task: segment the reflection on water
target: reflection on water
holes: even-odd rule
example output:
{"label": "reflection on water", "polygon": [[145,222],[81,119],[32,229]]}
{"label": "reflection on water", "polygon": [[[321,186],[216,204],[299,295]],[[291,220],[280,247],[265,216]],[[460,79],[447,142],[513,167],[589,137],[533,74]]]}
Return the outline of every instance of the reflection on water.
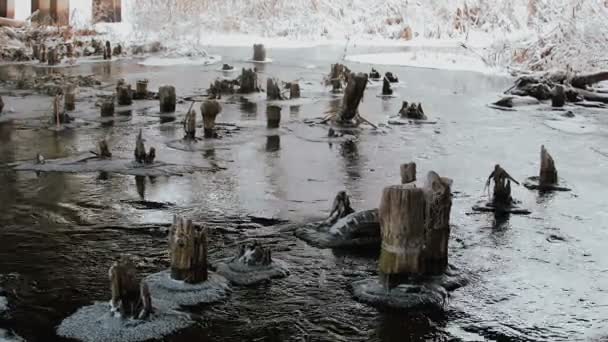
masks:
{"label": "reflection on water", "polygon": [[269,152],[275,152],[279,150],[280,148],[280,136],[278,135],[274,135],[270,136],[267,136],[266,145],[266,151]]}

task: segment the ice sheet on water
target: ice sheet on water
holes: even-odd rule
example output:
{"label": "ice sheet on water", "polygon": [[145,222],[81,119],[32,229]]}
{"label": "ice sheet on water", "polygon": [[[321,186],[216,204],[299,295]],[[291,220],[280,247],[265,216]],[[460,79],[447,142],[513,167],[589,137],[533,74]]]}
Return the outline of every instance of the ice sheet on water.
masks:
{"label": "ice sheet on water", "polygon": [[163,57],[150,57],[143,60],[138,63],[138,64],[146,66],[174,66],[178,65],[197,66],[203,66],[216,64],[222,62],[222,57],[218,55],[209,55],[205,56],[179,56],[169,57],[171,56]]}
{"label": "ice sheet on water", "polygon": [[193,305],[220,301],[227,297],[230,291],[227,279],[220,275],[209,271],[208,280],[199,284],[189,284],[182,281],[173,280],[170,276],[169,270],[149,275],[145,280],[149,287],[154,299],[158,298],[162,300],[170,301],[178,305]]}

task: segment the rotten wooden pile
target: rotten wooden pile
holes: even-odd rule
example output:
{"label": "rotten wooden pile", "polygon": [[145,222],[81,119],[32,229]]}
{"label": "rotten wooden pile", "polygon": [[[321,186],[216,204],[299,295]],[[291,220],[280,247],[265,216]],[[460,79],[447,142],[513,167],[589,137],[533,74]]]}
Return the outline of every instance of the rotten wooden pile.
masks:
{"label": "rotten wooden pile", "polygon": [[183,281],[190,284],[196,284],[204,282],[208,279],[208,272],[207,257],[208,253],[207,240],[207,230],[196,228],[191,220],[184,220],[183,218],[175,216],[173,225],[169,237],[169,244],[171,268],[171,278],[177,280]]}
{"label": "rotten wooden pile", "polygon": [[111,312],[120,314],[121,318],[129,318],[144,319],[148,317],[152,311],[152,302],[150,292],[147,284],[139,277],[133,260],[128,255],[122,255],[119,260],[114,262],[109,271],[109,276],[112,296],[111,301]]}
{"label": "rotten wooden pile", "polygon": [[142,134],[142,130],[140,128],[136,141],[136,146],[134,154],[136,162],[142,164],[148,165],[153,163],[155,158],[155,148],[153,147],[150,148],[149,152],[146,152],[145,146],[143,140]]}
{"label": "rotten wooden pile", "polygon": [[525,187],[531,190],[538,190],[546,192],[551,191],[570,191],[570,189],[559,185],[559,181],[558,174],[553,157],[548,152],[544,145],[542,145],[540,155],[540,168],[538,176],[529,177],[524,183]]}

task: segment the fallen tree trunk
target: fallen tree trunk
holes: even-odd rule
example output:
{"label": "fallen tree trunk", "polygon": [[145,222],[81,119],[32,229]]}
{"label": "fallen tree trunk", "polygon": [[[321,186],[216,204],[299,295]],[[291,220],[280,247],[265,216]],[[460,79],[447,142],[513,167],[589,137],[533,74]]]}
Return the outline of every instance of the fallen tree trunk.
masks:
{"label": "fallen tree trunk", "polygon": [[580,75],[573,77],[570,83],[576,88],[585,89],[589,85],[597,83],[608,80],[608,71],[603,71],[601,72],[593,73]]}

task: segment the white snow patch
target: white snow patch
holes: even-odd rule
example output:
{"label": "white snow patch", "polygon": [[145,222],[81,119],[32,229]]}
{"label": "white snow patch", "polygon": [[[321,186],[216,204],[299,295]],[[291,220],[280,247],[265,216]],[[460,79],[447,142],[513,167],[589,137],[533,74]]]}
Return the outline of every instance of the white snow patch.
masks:
{"label": "white snow patch", "polygon": [[492,68],[486,65],[480,56],[448,52],[416,50],[403,52],[370,54],[352,55],[346,57],[347,61],[372,64],[385,65],[392,65],[413,67],[448,70],[470,71],[491,74],[498,73],[499,69]]}

